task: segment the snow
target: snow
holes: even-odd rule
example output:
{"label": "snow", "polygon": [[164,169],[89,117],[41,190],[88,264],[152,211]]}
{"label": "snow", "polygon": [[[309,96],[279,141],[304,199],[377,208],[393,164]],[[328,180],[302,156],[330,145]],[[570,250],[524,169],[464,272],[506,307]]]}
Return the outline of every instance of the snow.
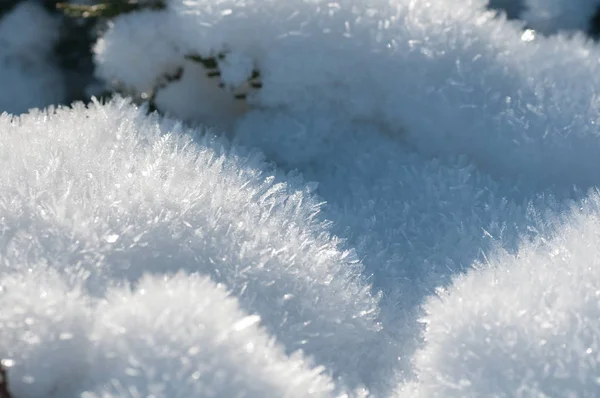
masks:
{"label": "snow", "polygon": [[[151,98],[166,119],[122,99],[0,118],[0,303],[10,303],[0,314],[0,358],[7,367],[14,396],[47,397],[185,396],[362,397],[598,396],[599,287],[597,251],[600,222],[597,163],[600,153],[599,48],[582,35],[593,12],[592,3],[559,1],[407,0],[345,0],[335,3],[316,0],[168,0],[166,10],[136,12],[116,17],[94,47],[98,78],[138,98]],[[550,10],[561,10],[561,18],[548,17]],[[489,8],[505,9],[510,18]]]}
{"label": "snow", "polygon": [[[170,0],[167,11],[128,14],[117,18],[95,49],[99,75],[107,81],[117,81],[139,92],[145,92],[180,65],[186,82],[171,91],[158,108],[176,115],[182,103],[195,104],[196,117],[187,112],[179,117],[214,125],[212,96],[199,94],[213,91],[200,74],[194,80],[185,64],[185,56],[196,55],[207,57],[222,53],[253,59],[261,73],[262,89],[251,94],[248,102],[253,108],[278,112],[282,109],[301,114],[314,111],[341,114],[347,119],[374,124],[387,134],[400,137],[420,152],[429,155],[466,155],[483,170],[495,176],[525,175],[543,187],[558,184],[568,187],[574,184],[587,188],[597,183],[595,160],[600,152],[595,124],[600,116],[594,94],[600,86],[597,47],[579,37],[555,36],[545,39],[530,31],[522,32],[523,22],[508,21],[483,7],[482,1],[462,1],[460,7],[450,0],[418,4],[408,0],[329,3],[300,0],[289,1],[263,0],[249,3],[232,0],[219,2]],[[248,113],[234,109],[235,101],[221,111],[229,125]],[[571,132],[566,140],[564,130]]]}
{"label": "snow", "polygon": [[598,192],[594,192],[561,222],[557,231],[546,238],[522,245],[517,254],[499,254],[485,264],[479,264],[466,275],[457,277],[450,288],[439,292],[438,297],[429,299],[425,306],[427,313],[426,319],[425,346],[416,356],[416,364],[423,387],[424,396],[566,396],[590,397],[597,396],[599,389],[597,374],[600,366],[598,320],[600,316],[600,280],[599,276],[600,198]]}
{"label": "snow", "polygon": [[108,369],[108,372],[93,372],[94,387],[81,396],[88,397],[122,397],[151,396],[188,397],[192,396],[215,397],[239,396],[256,397],[330,397],[334,386],[330,379],[322,374],[323,368],[308,368],[305,360],[299,352],[287,358],[280,346],[275,345],[267,333],[257,327],[261,320],[260,316],[244,314],[238,307],[238,302],[227,294],[223,286],[218,286],[206,278],[181,274],[172,278],[144,277],[133,292],[116,289],[107,294],[107,300],[96,312],[98,327],[93,333],[94,347],[92,362],[97,369]]}
{"label": "snow", "polygon": [[[2,276],[0,280],[0,299],[2,303],[0,314],[0,350],[3,364],[8,368],[8,379],[11,393],[20,397],[43,397],[53,393],[57,396],[68,396],[71,387],[80,377],[85,376],[89,363],[87,356],[89,351],[92,314],[88,307],[89,298],[77,287],[70,286],[55,269],[42,262],[32,263],[10,273],[6,268],[6,249],[2,250]],[[2,248],[7,246],[7,225],[3,221]]]}
{"label": "snow", "polygon": [[[24,268],[50,267],[66,285],[82,289],[93,310],[110,294],[111,286],[124,280],[137,286],[140,278],[147,273],[159,275],[182,271],[207,275],[240,299],[240,307],[250,315],[260,316],[262,326],[285,347],[288,354],[301,349],[331,371],[354,381],[369,366],[360,360],[376,355],[372,348],[380,344],[381,326],[378,320],[378,300],[361,274],[362,267],[355,254],[330,233],[328,224],[318,218],[319,204],[298,176],[273,174],[258,154],[225,149],[223,142],[199,130],[186,131],[176,122],[145,117],[144,112],[121,100],[110,105],[32,113],[17,119],[5,117],[0,121],[2,136],[0,190],[2,194],[0,217],[3,221],[1,264],[4,276],[10,277]],[[184,295],[179,304],[195,306],[195,300]],[[363,354],[359,359],[347,346],[359,346]],[[221,309],[201,316],[220,316]],[[19,311],[5,320],[12,325]],[[160,317],[161,309],[153,306],[157,313],[149,319]],[[141,332],[134,328],[131,335],[139,336]],[[199,343],[190,339],[190,347]]]}
{"label": "snow", "polygon": [[[249,107],[245,101],[238,100],[227,91],[218,86],[218,80],[207,77],[204,68],[191,61],[185,61],[182,75],[180,80],[172,82],[156,91],[155,100],[156,106],[161,109],[169,109],[168,114],[173,117],[188,121],[196,121],[199,115],[198,104],[206,104],[202,110],[201,119],[204,123],[217,127],[223,131],[229,131],[239,117],[248,111]],[[206,101],[208,97],[210,101]]]}
{"label": "snow", "polygon": [[[381,363],[374,380],[366,383],[381,386],[389,382],[391,370],[410,372],[410,356],[417,343],[419,310],[419,303],[438,286],[446,284],[454,273],[468,269],[471,263],[500,244],[510,249],[515,249],[521,235],[536,235],[527,228],[536,223],[536,209],[561,208],[551,194],[530,194],[526,185],[518,182],[496,181],[478,170],[464,157],[449,157],[442,159],[429,159],[406,149],[404,144],[383,135],[375,129],[323,115],[312,114],[304,125],[290,117],[264,118],[264,114],[247,120],[246,129],[238,138],[245,143],[253,142],[264,150],[266,155],[288,169],[301,169],[308,180],[320,182],[318,192],[328,202],[324,215],[333,221],[336,233],[348,238],[365,265],[375,287],[384,291],[384,328],[403,344],[392,346],[400,360],[396,363]],[[307,151],[304,142],[314,142],[314,152]],[[287,131],[285,141],[276,135],[279,131]]]}
{"label": "snow", "polygon": [[19,4],[0,20],[0,112],[22,113],[31,108],[39,108],[64,101],[65,91],[62,74],[55,64],[52,58],[52,49],[59,36],[59,29],[58,20],[50,15],[37,2],[24,2]]}

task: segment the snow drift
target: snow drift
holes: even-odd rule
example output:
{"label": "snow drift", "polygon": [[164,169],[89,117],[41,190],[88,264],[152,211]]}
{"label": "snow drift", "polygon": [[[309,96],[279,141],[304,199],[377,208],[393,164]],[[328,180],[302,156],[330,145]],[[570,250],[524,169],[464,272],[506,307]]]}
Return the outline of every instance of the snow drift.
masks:
{"label": "snow drift", "polygon": [[[65,334],[79,328],[77,344],[90,339],[85,312],[97,312],[114,285],[130,283],[133,287],[132,305],[140,307],[139,316],[147,320],[132,323],[134,329],[159,318],[161,313],[177,322],[193,322],[182,315],[169,315],[166,305],[147,307],[137,281],[144,274],[166,275],[178,272],[200,273],[225,286],[240,302],[240,306],[273,335],[291,353],[301,349],[338,376],[353,380],[369,369],[360,361],[375,354],[370,348],[380,340],[377,297],[373,296],[361,273],[361,264],[329,231],[328,225],[318,218],[319,204],[297,177],[271,174],[257,153],[241,154],[199,131],[185,131],[175,122],[148,117],[122,99],[105,106],[39,112],[16,118],[5,116],[0,120],[2,175],[0,179],[0,217],[2,224],[0,263],[2,270],[2,302],[24,300],[25,310],[17,306],[2,315],[2,355],[14,363],[13,378],[21,379],[32,371],[30,366],[43,368],[39,353],[30,354],[37,360],[27,360],[29,350],[62,350],[61,326],[39,325],[37,316],[48,322],[63,304],[61,291],[79,291],[82,299],[73,298],[73,304],[83,315],[66,313]],[[242,316],[213,306],[197,315],[205,322],[221,315],[223,328]],[[46,295],[27,297],[23,290],[35,291],[32,284],[51,284],[48,305],[39,305]],[[23,351],[17,343],[29,327],[18,319],[31,319],[39,329],[29,330],[34,342]],[[174,306],[197,306],[198,292],[170,299]],[[207,300],[221,300],[225,293],[212,293],[212,284],[188,287],[184,281],[181,289],[206,290]],[[188,349],[203,344],[188,331]],[[121,327],[121,332],[139,336],[143,331]],[[31,281],[9,282],[32,272]],[[155,361],[171,353],[156,351]],[[48,269],[58,288],[44,275]],[[102,316],[95,314],[93,323],[102,323]],[[262,351],[248,348],[250,354],[263,355]],[[263,339],[261,345],[270,347],[275,343]],[[361,354],[345,349],[355,346]],[[157,383],[163,375],[153,372]],[[102,311],[112,314],[111,306]],[[87,365],[99,366],[95,360]]]}
{"label": "snow drift", "polygon": [[[205,79],[201,64],[190,65],[186,57],[214,58],[223,85],[237,87],[257,68],[263,88],[250,91],[249,106],[279,113],[282,109],[305,116],[302,112],[343,115],[347,121],[370,123],[386,134],[403,139],[416,150],[427,155],[464,154],[490,175],[515,177],[523,174],[542,187],[553,185],[590,187],[598,182],[595,163],[600,150],[596,124],[600,117],[595,93],[600,89],[599,48],[579,37],[555,36],[543,38],[531,31],[523,32],[523,22],[508,20],[485,8],[481,0],[424,2],[375,0],[331,2],[259,0],[249,3],[232,0],[218,2],[169,0],[165,11],[132,13],[118,17],[96,46],[97,73],[109,82],[116,82],[139,93],[154,93],[158,108],[187,120],[213,123],[235,132],[232,122],[248,114],[223,100],[212,102],[214,87],[220,79]],[[186,83],[165,86],[165,77],[176,75],[179,70]]]}
{"label": "snow drift", "polygon": [[425,346],[416,356],[416,365],[423,388],[423,396],[458,397],[501,396],[566,396],[593,397],[598,395],[600,385],[597,376],[600,365],[599,345],[600,293],[599,255],[598,251],[600,235],[600,196],[595,192],[567,217],[551,237],[523,245],[517,255],[500,254],[463,276],[457,277],[452,286],[427,302]]}
{"label": "snow drift", "polygon": [[[597,44],[561,29],[585,29],[553,19],[544,36],[526,27],[534,21],[507,20],[480,1],[381,1],[169,0],[165,11],[139,11],[116,18],[94,48],[99,77],[153,103],[161,110],[198,127],[188,128],[173,119],[157,117],[120,99],[105,105],[50,110],[0,119],[0,300],[10,304],[0,315],[0,356],[8,368],[12,388],[17,396],[291,396],[462,397],[466,396],[597,395],[598,286],[596,253],[599,206],[597,194],[584,194],[598,184],[600,55]],[[522,18],[562,2],[528,2]],[[517,2],[497,1],[489,6],[518,8]]]}

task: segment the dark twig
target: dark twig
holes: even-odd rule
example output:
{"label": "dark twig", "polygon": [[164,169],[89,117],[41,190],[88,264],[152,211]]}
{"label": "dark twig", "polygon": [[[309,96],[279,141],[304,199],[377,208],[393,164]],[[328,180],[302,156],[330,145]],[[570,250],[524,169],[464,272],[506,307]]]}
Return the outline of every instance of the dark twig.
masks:
{"label": "dark twig", "polygon": [[8,389],[8,379],[6,370],[4,366],[0,363],[0,398],[12,398],[12,397]]}

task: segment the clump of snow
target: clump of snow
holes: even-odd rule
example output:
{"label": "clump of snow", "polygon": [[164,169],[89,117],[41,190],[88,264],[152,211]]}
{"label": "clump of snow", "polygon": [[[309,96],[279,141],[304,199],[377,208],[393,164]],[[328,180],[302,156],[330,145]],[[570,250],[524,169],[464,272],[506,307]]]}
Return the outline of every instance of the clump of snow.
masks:
{"label": "clump of snow", "polygon": [[5,171],[0,177],[1,204],[0,217],[3,221],[3,242],[0,256],[3,273],[19,270],[25,257],[31,264],[46,263],[68,280],[82,285],[91,297],[102,299],[114,281],[126,280],[134,284],[145,273],[161,275],[181,270],[210,276],[215,282],[224,284],[239,301],[243,311],[261,316],[261,325],[283,345],[288,354],[301,349],[336,376],[356,385],[364,375],[372,371],[369,358],[378,358],[382,353],[374,349],[381,339],[378,301],[361,273],[363,267],[353,251],[346,250],[319,215],[320,203],[311,195],[312,188],[294,175],[272,174],[258,153],[231,148],[223,141],[201,131],[185,131],[178,123],[145,114],[122,99],[107,105],[33,113],[14,119],[5,116],[0,121],[0,167]]}
{"label": "clump of snow", "polygon": [[420,382],[420,393],[427,397],[531,396],[567,396],[592,397],[598,394],[598,373],[600,366],[600,276],[598,272],[600,239],[600,196],[594,192],[588,199],[580,203],[559,229],[547,239],[541,239],[522,246],[517,255],[499,254],[466,275],[457,277],[451,287],[440,291],[426,303],[426,318],[425,347],[416,355],[415,362]]}
{"label": "clump of snow", "polygon": [[[28,263],[26,254],[22,256],[19,269],[14,272],[8,272],[6,265],[6,252],[0,254],[0,360],[8,371],[10,391],[17,397],[29,397],[66,396],[72,388],[77,386],[78,379],[86,375],[89,363],[89,335],[93,319],[89,310],[86,297],[76,286],[71,286],[62,279],[55,270],[49,269],[41,262]],[[2,243],[5,248],[9,240],[7,235],[16,232],[3,223]]]}
{"label": "clump of snow", "polygon": [[[103,37],[95,44],[96,60],[96,73],[103,77],[110,83],[117,81],[126,85],[128,89],[143,93],[149,92],[159,83],[159,79],[165,74],[174,74],[182,61],[176,42],[169,38],[169,33],[165,28],[165,19],[169,16],[158,12],[141,11],[135,14],[134,20],[127,14],[116,19],[116,23],[110,22],[110,27]],[[109,72],[116,68],[120,71],[119,75]],[[122,63],[128,63],[127,67]]]}
{"label": "clump of snow", "polygon": [[222,286],[216,285],[207,278],[179,274],[174,277],[143,277],[133,291],[114,289],[108,292],[106,301],[100,305],[95,315],[96,327],[93,334],[95,356],[91,360],[94,367],[91,378],[95,387],[84,393],[82,397],[127,397],[150,396],[179,397],[298,397],[331,397],[335,386],[328,377],[322,374],[323,368],[308,368],[305,358],[299,352],[287,357],[280,346],[258,327],[261,320],[260,316],[244,314],[239,308],[237,300],[229,296]]}
{"label": "clump of snow", "polygon": [[62,74],[52,59],[53,46],[59,38],[59,20],[53,17],[37,3],[32,1],[26,1],[19,4],[0,20],[0,112],[19,113],[25,112],[31,108],[42,107],[58,103],[64,100],[65,92]]}
{"label": "clump of snow", "polygon": [[596,0],[525,0],[525,8],[521,16],[527,22],[529,27],[546,34],[555,33],[559,31],[578,31],[587,32],[591,27],[592,18],[600,6],[600,1]]}
{"label": "clump of snow", "polygon": [[[542,186],[578,184],[586,188],[598,182],[595,161],[600,153],[596,124],[600,116],[594,93],[600,88],[599,49],[582,39],[563,36],[543,38],[531,31],[522,32],[523,22],[507,20],[493,11],[486,11],[484,1],[457,1],[415,2],[407,0],[346,2],[261,0],[250,3],[231,0],[218,2],[169,0],[165,11],[133,13],[118,17],[95,48],[99,75],[109,82],[118,81],[139,91],[147,90],[179,66],[183,67],[185,56],[192,54],[208,57],[225,51],[233,57],[251,58],[261,74],[262,88],[250,94],[247,108],[239,112],[231,108],[236,101],[220,106],[224,128],[235,131],[235,121],[254,110],[278,112],[283,109],[300,114],[316,110],[343,115],[349,120],[377,124],[383,132],[404,140],[417,150],[428,155],[465,154],[483,170],[500,177],[526,175]],[[161,101],[159,109],[176,114],[182,103],[187,103],[185,118],[213,122],[212,86],[207,87],[201,71],[176,87]],[[240,76],[248,73],[247,63],[231,63],[239,68]]]}

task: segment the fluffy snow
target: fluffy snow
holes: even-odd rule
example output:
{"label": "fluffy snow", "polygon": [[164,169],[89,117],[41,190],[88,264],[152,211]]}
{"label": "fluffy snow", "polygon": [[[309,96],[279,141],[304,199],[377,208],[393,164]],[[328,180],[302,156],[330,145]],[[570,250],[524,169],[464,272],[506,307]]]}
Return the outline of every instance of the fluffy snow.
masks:
{"label": "fluffy snow", "polygon": [[[90,343],[89,337],[92,330],[93,315],[89,308],[89,298],[76,286],[72,286],[64,280],[56,269],[45,264],[41,261],[28,264],[24,257],[18,270],[10,273],[6,265],[9,228],[11,226],[6,222],[5,211],[2,211],[2,273],[0,279],[0,300],[2,307],[0,314],[0,348],[2,364],[7,367],[10,392],[19,397],[69,396],[71,390],[81,377],[85,376],[90,365],[88,358]],[[2,203],[5,198],[3,186]]]}
{"label": "fluffy snow", "polygon": [[195,396],[210,397],[330,397],[334,386],[330,379],[322,374],[323,368],[310,369],[299,352],[288,358],[266,333],[257,327],[262,319],[256,315],[248,315],[239,310],[237,300],[230,297],[222,286],[217,286],[208,279],[181,274],[171,278],[144,277],[138,284],[134,293],[118,289],[108,293],[106,302],[101,305],[96,314],[98,326],[93,335],[94,344],[93,366],[108,372],[93,372],[94,387],[81,396],[88,397],[129,397],[144,396],[189,397]]}
{"label": "fluffy snow", "polygon": [[[0,315],[0,358],[7,367],[14,396],[309,397],[405,397],[598,396],[599,284],[596,255],[600,225],[600,197],[598,193],[600,48],[578,32],[593,13],[585,4],[565,1],[345,0],[335,3],[316,0],[168,0],[166,10],[136,12],[116,17],[94,47],[98,77],[136,97],[147,98],[171,118],[162,118],[119,98],[106,105],[32,112],[19,118],[0,118],[0,302],[11,303]],[[566,10],[558,20],[549,10]],[[512,20],[490,8],[505,9]]]}
{"label": "fluffy snow", "polygon": [[[25,267],[47,266],[54,270],[71,286],[80,287],[95,301],[102,300],[116,280],[135,284],[143,274],[201,273],[226,286],[229,292],[240,299],[240,306],[252,316],[260,316],[262,325],[285,346],[288,354],[301,349],[338,376],[354,381],[370,370],[367,359],[378,356],[382,337],[377,301],[361,272],[362,266],[353,251],[345,249],[318,215],[320,206],[310,193],[311,188],[294,175],[272,174],[257,153],[245,155],[224,148],[221,140],[205,137],[195,143],[190,136],[195,131],[184,131],[177,123],[145,117],[143,112],[121,100],[105,107],[97,105],[90,109],[62,110],[34,113],[15,120],[5,116],[1,122],[2,142],[0,159],[2,163],[0,218],[3,222],[1,265],[5,275],[9,276]],[[357,347],[360,357],[346,349],[350,345]],[[155,307],[155,318],[167,310]],[[180,299],[182,305],[192,304],[194,300]]]}
{"label": "fluffy snow", "polygon": [[426,319],[425,348],[416,355],[416,365],[423,388],[423,396],[457,397],[506,396],[558,396],[596,397],[600,389],[600,382],[597,377],[600,367],[600,330],[598,326],[600,315],[600,254],[600,196],[595,192],[568,216],[561,227],[549,237],[522,246],[516,255],[500,254],[485,264],[480,264],[464,276],[457,277],[450,288],[439,292],[439,297],[429,299],[425,306],[427,313]]}
{"label": "fluffy snow", "polygon": [[[526,176],[542,186],[558,184],[568,187],[575,183],[586,188],[597,183],[595,160],[600,153],[596,128],[600,115],[595,94],[600,85],[598,60],[600,53],[596,46],[578,37],[555,36],[545,39],[530,31],[522,32],[523,22],[508,21],[484,7],[485,3],[478,0],[428,2],[370,0],[334,3],[299,0],[261,0],[250,3],[231,0],[218,2],[170,0],[166,11],[127,14],[118,18],[96,47],[99,75],[108,81],[117,81],[139,92],[146,91],[179,66],[188,75],[184,62],[185,55],[213,56],[222,52],[252,59],[261,73],[262,89],[252,93],[248,102],[253,108],[278,112],[283,109],[298,114],[320,112],[341,114],[346,119],[374,124],[386,134],[402,139],[418,151],[430,156],[465,154],[484,171],[496,176]],[[158,108],[175,114],[183,102],[196,105],[196,118],[186,113],[186,119],[212,123],[212,96],[197,94],[212,91],[204,78],[189,79]],[[227,107],[227,122],[235,115],[247,115]]]}
{"label": "fluffy snow", "polygon": [[31,108],[39,108],[62,102],[65,95],[65,89],[62,74],[55,64],[52,58],[53,46],[59,38],[59,29],[58,20],[50,15],[38,3],[30,1],[20,3],[6,15],[0,19],[0,112],[17,113],[25,112]]}

